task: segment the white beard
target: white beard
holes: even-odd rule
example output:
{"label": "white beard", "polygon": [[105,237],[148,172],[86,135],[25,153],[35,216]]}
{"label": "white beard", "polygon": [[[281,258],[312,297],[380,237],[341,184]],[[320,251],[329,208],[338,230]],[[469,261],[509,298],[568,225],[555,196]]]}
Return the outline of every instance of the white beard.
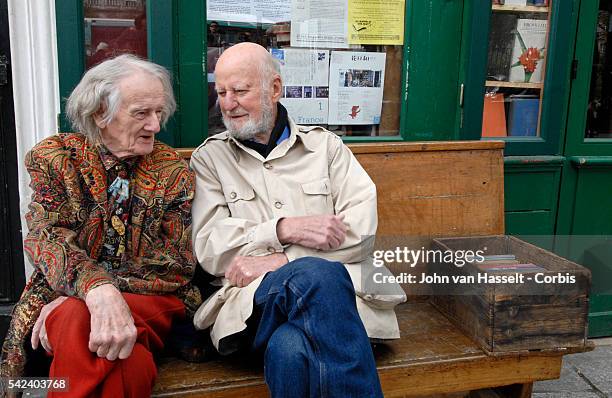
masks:
{"label": "white beard", "polygon": [[264,135],[270,133],[274,126],[275,121],[273,118],[273,104],[262,101],[261,106],[261,117],[259,120],[255,120],[250,115],[247,122],[241,127],[235,126],[230,117],[226,117],[223,113],[223,122],[230,136],[238,140],[244,141],[245,140],[253,140],[258,135]]}

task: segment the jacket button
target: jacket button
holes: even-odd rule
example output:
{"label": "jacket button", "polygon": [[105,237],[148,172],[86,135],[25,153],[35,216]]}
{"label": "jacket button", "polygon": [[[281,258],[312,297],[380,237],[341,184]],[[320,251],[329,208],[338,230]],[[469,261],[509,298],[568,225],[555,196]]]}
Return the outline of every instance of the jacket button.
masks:
{"label": "jacket button", "polygon": [[276,201],[274,205],[277,209],[278,209],[282,208],[283,204],[279,201]]}
{"label": "jacket button", "polygon": [[269,163],[264,163],[264,167],[269,170],[272,169],[272,165]]}
{"label": "jacket button", "polygon": [[273,253],[277,252],[276,251],[273,247],[269,247],[267,248],[268,252]]}
{"label": "jacket button", "polygon": [[236,192],[231,192],[230,194],[230,198],[233,199],[235,199],[237,196]]}

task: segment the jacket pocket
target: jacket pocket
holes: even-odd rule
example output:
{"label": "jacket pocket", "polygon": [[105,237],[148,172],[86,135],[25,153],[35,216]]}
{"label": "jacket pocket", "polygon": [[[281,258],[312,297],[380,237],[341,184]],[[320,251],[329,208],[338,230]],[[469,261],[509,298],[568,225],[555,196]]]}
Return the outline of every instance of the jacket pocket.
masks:
{"label": "jacket pocket", "polygon": [[301,184],[302,192],[303,192],[305,208],[308,215],[334,214],[333,205],[331,195],[331,186],[329,177],[325,177],[311,182]]}
{"label": "jacket pocket", "polygon": [[253,188],[246,186],[228,186],[224,188],[224,195],[232,216],[242,218],[248,216],[248,209],[254,201],[255,195]]}

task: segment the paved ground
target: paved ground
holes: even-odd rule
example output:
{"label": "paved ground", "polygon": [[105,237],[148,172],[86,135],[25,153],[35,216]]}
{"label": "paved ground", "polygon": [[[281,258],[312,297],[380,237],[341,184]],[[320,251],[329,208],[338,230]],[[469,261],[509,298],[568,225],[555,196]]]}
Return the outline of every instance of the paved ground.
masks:
{"label": "paved ground", "polygon": [[565,356],[560,379],[534,383],[533,398],[593,398],[612,397],[612,338],[594,340],[596,344],[595,350],[590,352]]}

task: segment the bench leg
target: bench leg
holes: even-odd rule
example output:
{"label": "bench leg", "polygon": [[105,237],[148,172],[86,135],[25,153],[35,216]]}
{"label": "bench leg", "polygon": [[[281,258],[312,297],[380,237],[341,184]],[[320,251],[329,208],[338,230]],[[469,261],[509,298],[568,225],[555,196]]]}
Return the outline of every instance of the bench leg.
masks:
{"label": "bench leg", "polygon": [[517,398],[530,398],[532,395],[533,387],[533,383],[526,383],[524,384],[516,384],[506,387],[506,392],[504,396],[508,397]]}
{"label": "bench leg", "polygon": [[469,398],[530,398],[532,395],[533,383],[527,383],[523,384],[515,384],[507,386],[488,389],[478,390],[470,392]]}

